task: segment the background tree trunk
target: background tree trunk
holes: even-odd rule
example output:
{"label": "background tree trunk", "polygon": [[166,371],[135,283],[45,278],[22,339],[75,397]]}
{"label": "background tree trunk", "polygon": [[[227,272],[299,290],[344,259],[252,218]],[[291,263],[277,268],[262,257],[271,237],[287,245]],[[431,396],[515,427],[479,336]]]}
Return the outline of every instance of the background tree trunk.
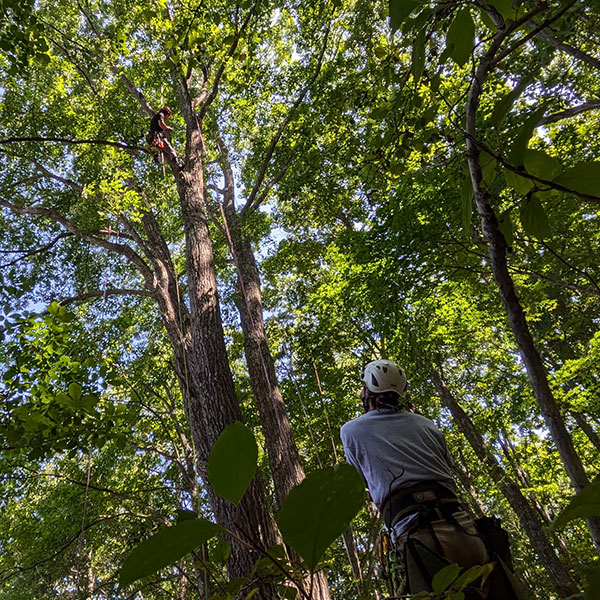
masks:
{"label": "background tree trunk", "polygon": [[557,591],[563,596],[568,596],[578,592],[577,587],[543,532],[543,525],[536,512],[530,505],[518,486],[506,473],[493,455],[486,447],[483,440],[470,419],[446,385],[440,373],[433,367],[432,372],[432,378],[434,385],[444,404],[450,411],[454,420],[469,442],[478,457],[488,468],[491,476],[507,499],[517,516],[533,547],[543,564]]}

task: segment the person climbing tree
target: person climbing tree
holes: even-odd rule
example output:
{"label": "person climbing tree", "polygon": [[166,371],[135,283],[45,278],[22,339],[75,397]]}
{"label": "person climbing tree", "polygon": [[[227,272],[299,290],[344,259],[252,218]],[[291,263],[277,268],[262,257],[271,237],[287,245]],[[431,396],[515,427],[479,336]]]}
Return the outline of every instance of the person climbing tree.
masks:
{"label": "person climbing tree", "polygon": [[[431,591],[431,582],[434,574],[445,566],[455,563],[464,568],[484,564],[496,559],[496,554],[490,554],[473,520],[460,504],[456,494],[456,486],[451,473],[452,463],[443,435],[430,419],[404,409],[401,401],[404,397],[407,384],[405,373],[396,363],[388,360],[376,360],[366,365],[361,374],[363,385],[361,398],[365,414],[344,424],[340,433],[347,461],[359,470],[366,482],[372,499],[381,513],[390,533],[392,551],[396,554],[397,562],[404,564],[405,589],[391,590],[395,594]],[[504,579],[492,585],[488,582],[484,593],[475,589],[467,590],[466,598],[502,598],[509,600],[515,597],[510,586]],[[483,519],[489,527],[493,519]],[[500,524],[492,523],[501,532]]]}
{"label": "person climbing tree", "polygon": [[[171,110],[168,106],[164,106],[151,118],[150,128],[146,137],[149,148],[158,163],[161,153],[166,156],[167,160],[174,163],[180,168],[183,166],[179,164],[177,155],[173,147],[167,137],[165,132],[174,130],[165,121],[173,116]],[[159,151],[154,151],[155,147]]]}

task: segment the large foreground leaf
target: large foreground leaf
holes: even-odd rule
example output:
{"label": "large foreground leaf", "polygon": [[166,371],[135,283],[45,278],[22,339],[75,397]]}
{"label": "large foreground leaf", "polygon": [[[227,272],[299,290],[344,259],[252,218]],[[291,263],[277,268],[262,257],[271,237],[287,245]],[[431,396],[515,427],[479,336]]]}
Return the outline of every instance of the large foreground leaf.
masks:
{"label": "large foreground leaf", "polygon": [[251,482],[257,468],[258,450],[254,435],[248,427],[239,422],[230,425],[223,431],[213,446],[208,463],[208,480],[215,492],[223,498],[235,504],[239,503]]}
{"label": "large foreground leaf", "polygon": [[364,481],[354,467],[344,464],[336,466],[318,470],[312,473],[300,484],[293,488],[283,503],[277,518],[278,524],[285,542],[293,548],[304,560],[310,570],[314,570],[318,562],[327,548],[346,528],[365,503]]}
{"label": "large foreground leaf", "polygon": [[176,525],[161,528],[156,534],[140,543],[137,547],[133,549],[124,562],[119,577],[121,585],[127,585],[143,577],[151,574],[175,562],[219,533],[224,530],[221,526],[205,519],[186,520]]}
{"label": "large foreground leaf", "polygon": [[600,516],[600,480],[596,480],[585,488],[573,498],[567,507],[555,520],[552,526],[554,528],[562,527],[568,522],[576,518],[582,518]]}

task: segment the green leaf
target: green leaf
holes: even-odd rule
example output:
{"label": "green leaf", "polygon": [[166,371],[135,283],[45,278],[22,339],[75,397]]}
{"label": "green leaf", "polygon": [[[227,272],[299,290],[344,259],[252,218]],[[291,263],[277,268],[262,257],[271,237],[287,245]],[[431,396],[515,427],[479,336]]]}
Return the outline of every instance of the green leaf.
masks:
{"label": "green leaf", "polygon": [[498,11],[504,18],[509,19],[514,19],[515,14],[515,10],[512,5],[512,0],[486,0],[488,4],[489,4],[498,10]]}
{"label": "green leaf", "polygon": [[475,26],[468,8],[463,8],[457,14],[453,20],[448,30],[446,41],[449,56],[460,66],[464,65],[470,57],[474,44]]}
{"label": "green leaf", "polygon": [[438,571],[434,576],[432,580],[432,588],[434,593],[440,594],[448,589],[452,583],[456,580],[460,573],[461,569],[457,564],[451,564]]}
{"label": "green leaf", "polygon": [[525,151],[524,164],[526,171],[542,179],[551,180],[559,174],[563,170],[559,162],[556,158],[550,156],[544,152],[539,150],[528,149]]}
{"label": "green leaf", "polygon": [[462,590],[465,587],[473,582],[484,574],[486,570],[485,566],[475,565],[462,573],[456,580],[453,584],[454,589]]}
{"label": "green leaf", "polygon": [[258,448],[252,431],[242,423],[237,422],[230,425],[223,431],[213,446],[208,462],[208,480],[214,490],[218,495],[234,504],[238,504],[249,486],[256,472],[258,455]]}
{"label": "green leaf", "polygon": [[173,526],[162,527],[156,534],[140,543],[126,558],[120,571],[119,580],[121,585],[125,586],[143,577],[154,573],[178,560],[219,533],[224,530],[221,526],[205,519],[185,521]]}
{"label": "green leaf", "polygon": [[596,516],[600,516],[600,479],[588,485],[572,499],[570,503],[554,521],[551,528],[554,529],[564,526],[567,522],[577,518],[583,518]]}
{"label": "green leaf", "polygon": [[391,29],[394,33],[400,27],[405,20],[411,13],[416,8],[420,5],[420,2],[416,0],[389,0],[389,12]]}
{"label": "green leaf", "polygon": [[504,170],[504,176],[507,184],[520,194],[525,195],[535,186],[531,179],[526,178],[519,175],[513,171],[506,168]]}
{"label": "green leaf", "polygon": [[309,569],[313,570],[328,547],[347,527],[365,503],[365,485],[361,476],[354,467],[346,464],[340,464],[335,467],[331,467],[314,471],[301,483],[292,489],[284,501],[277,517],[277,522],[285,542],[295,550],[305,561]]}
{"label": "green leaf", "polygon": [[586,600],[598,600],[600,597],[600,567],[592,567],[590,568],[584,568],[583,571],[585,576],[586,582],[584,587],[585,597]]}
{"label": "green leaf", "polygon": [[473,199],[474,194],[472,184],[470,178],[468,177],[463,180],[461,188],[462,210],[462,221],[463,229],[470,234],[471,230]]}
{"label": "green leaf", "polygon": [[521,127],[512,144],[509,155],[509,160],[513,165],[518,167],[523,166],[524,162],[525,154],[528,144],[545,111],[545,107],[542,106],[537,108]]}
{"label": "green leaf", "polygon": [[498,221],[499,228],[505,240],[508,247],[512,247],[514,243],[514,235],[512,222],[510,214],[512,209],[507,209],[500,214]]}
{"label": "green leaf", "polygon": [[411,70],[415,83],[419,81],[424,72],[425,56],[425,45],[426,39],[425,34],[425,30],[421,28],[416,38],[413,45]]}
{"label": "green leaf", "polygon": [[527,234],[541,240],[550,235],[550,228],[548,218],[544,209],[537,195],[533,194],[522,201],[520,209],[520,218],[523,229]]}
{"label": "green leaf", "polygon": [[567,170],[553,179],[554,182],[578,193],[600,197],[600,161],[592,161],[588,162],[582,162]]}
{"label": "green leaf", "polygon": [[77,383],[71,383],[68,387],[69,394],[74,401],[76,402],[81,398],[82,394],[82,386]]}

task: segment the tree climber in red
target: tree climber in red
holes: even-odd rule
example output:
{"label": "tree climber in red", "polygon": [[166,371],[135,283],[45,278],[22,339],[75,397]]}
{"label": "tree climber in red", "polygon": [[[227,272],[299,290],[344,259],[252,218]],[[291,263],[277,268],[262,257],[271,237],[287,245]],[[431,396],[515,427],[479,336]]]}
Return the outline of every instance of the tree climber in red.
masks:
{"label": "tree climber in red", "polygon": [[[166,135],[166,131],[172,131],[172,127],[166,124],[166,119],[171,118],[172,112],[168,106],[163,106],[153,117],[150,124],[150,128],[146,138],[150,150],[157,162],[161,153],[165,155],[168,161],[173,162],[181,168],[182,165],[179,164],[177,155]],[[155,146],[159,152],[152,151]]]}

